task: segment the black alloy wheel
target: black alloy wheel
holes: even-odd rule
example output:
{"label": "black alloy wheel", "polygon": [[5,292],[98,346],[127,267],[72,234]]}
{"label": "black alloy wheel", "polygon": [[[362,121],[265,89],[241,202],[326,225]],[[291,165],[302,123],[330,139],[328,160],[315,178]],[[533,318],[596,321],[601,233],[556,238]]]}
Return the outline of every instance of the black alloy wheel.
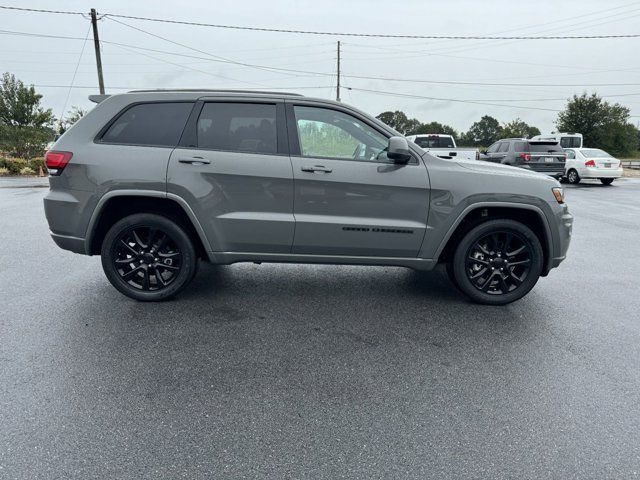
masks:
{"label": "black alloy wheel", "polygon": [[113,259],[114,267],[122,279],[133,287],[143,291],[156,291],[167,287],[177,278],[181,268],[182,253],[174,240],[165,232],[154,227],[136,226],[123,231],[117,239]]}
{"label": "black alloy wheel", "polygon": [[529,227],[515,220],[507,219],[494,219],[481,223],[466,233],[456,247],[452,264],[453,275],[460,290],[476,302],[492,305],[503,305],[519,299],[528,293],[536,283],[542,273],[544,256],[540,241],[537,236]]}
{"label": "black alloy wheel", "polygon": [[192,240],[179,224],[163,216],[143,213],[131,215],[116,222],[107,233],[103,241],[101,251],[103,268],[108,279],[121,293],[140,301],[157,301],[172,297],[184,288],[195,276],[197,265],[197,257]]}
{"label": "black alloy wheel", "polygon": [[532,248],[526,240],[515,232],[507,231],[496,231],[479,238],[468,250],[466,258],[466,275],[473,286],[482,292],[492,295],[506,294],[518,288],[526,279],[531,267]]}

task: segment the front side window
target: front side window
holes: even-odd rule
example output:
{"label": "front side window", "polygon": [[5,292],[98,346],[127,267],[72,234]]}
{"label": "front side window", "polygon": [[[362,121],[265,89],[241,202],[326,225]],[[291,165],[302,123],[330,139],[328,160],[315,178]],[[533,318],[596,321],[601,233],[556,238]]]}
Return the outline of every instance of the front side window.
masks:
{"label": "front side window", "polygon": [[191,102],[168,102],[166,103],[154,103],[138,104],[129,108],[116,119],[102,136],[100,141],[108,143],[159,146],[173,146],[177,145],[193,105]]}
{"label": "front side window", "polygon": [[300,145],[301,155],[307,157],[320,157],[366,161],[388,161],[385,152],[389,140],[383,135],[364,123],[352,116],[338,111],[324,108],[300,106],[295,106],[294,109]]}
{"label": "front side window", "polygon": [[509,149],[509,143],[507,142],[502,142],[499,147],[498,152],[503,153],[503,152],[507,152]]}
{"label": "front side window", "polygon": [[211,102],[204,105],[197,123],[197,148],[230,151],[273,154],[277,152],[276,104],[226,103],[215,103]]}
{"label": "front side window", "polygon": [[487,154],[496,153],[500,144],[500,142],[495,142],[497,143],[492,144],[486,151]]}

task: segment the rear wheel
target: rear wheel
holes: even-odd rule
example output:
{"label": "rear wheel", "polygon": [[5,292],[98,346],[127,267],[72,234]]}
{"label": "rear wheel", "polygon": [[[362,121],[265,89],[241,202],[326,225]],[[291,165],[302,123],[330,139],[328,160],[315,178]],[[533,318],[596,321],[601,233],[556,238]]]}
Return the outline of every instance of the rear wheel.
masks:
{"label": "rear wheel", "polygon": [[614,180],[613,178],[600,178],[601,183],[606,186],[611,185]]}
{"label": "rear wheel", "polygon": [[571,169],[567,174],[567,179],[568,183],[573,184],[578,184],[580,181],[580,177],[578,173],[575,169]]}
{"label": "rear wheel", "polygon": [[542,271],[543,265],[543,251],[539,240],[533,231],[519,222],[505,219],[487,221],[472,229],[462,238],[455,251],[452,267],[457,286],[475,302],[493,305],[503,305],[519,299],[528,293],[536,283]]}
{"label": "rear wheel", "polygon": [[107,277],[114,287],[131,298],[142,301],[157,301],[167,299],[177,294],[191,281],[196,272],[197,260],[195,249],[191,240],[185,231],[174,222],[163,216],[152,214],[136,214],[124,218],[114,224],[105,236],[101,251],[103,269]]}

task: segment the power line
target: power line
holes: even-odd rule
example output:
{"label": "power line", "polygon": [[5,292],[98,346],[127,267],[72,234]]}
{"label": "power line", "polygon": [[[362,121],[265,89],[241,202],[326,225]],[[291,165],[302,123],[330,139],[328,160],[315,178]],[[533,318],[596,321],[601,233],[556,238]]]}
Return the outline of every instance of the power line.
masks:
{"label": "power line", "polygon": [[[284,68],[240,62],[217,56],[145,31],[136,27],[131,27],[143,32],[191,50],[211,56],[209,57],[194,56],[187,54],[147,48],[116,42],[102,41],[102,43],[118,46],[128,47],[135,49],[204,60],[236,65],[268,71],[302,74],[306,75],[330,77],[335,74],[331,73]],[[640,83],[615,83],[545,84],[490,82],[467,82],[438,80],[416,79],[397,78],[359,75],[341,75],[345,78],[412,83],[456,85],[479,86],[503,86],[526,87],[597,87],[620,86],[638,86]],[[0,30],[0,34],[5,33],[10,34],[79,40],[85,40],[80,37],[71,37]]]}
{"label": "power line", "polygon": [[443,101],[461,103],[465,103],[482,105],[503,107],[546,111],[559,112],[560,110],[537,107],[513,105],[507,105],[471,100],[464,100],[448,98],[444,98],[424,96],[400,93],[358,88],[354,87],[343,87],[349,90],[358,91],[382,95],[405,98],[423,99],[437,101]]}
{"label": "power line", "polygon": [[[222,29],[279,33],[312,35],[321,36],[333,36],[379,38],[419,39],[440,40],[549,40],[604,39],[639,38],[640,34],[589,35],[510,36],[453,35],[426,35],[404,34],[391,34],[344,32],[292,29],[245,26],[187,21],[109,13],[105,13],[101,16],[113,19],[118,18],[172,24],[205,27]],[[83,12],[75,12],[4,6],[0,5],[1,9],[20,11],[56,14],[83,15]]]}
{"label": "power line", "polygon": [[76,77],[84,51],[88,37],[90,31],[92,27],[90,23],[89,29],[87,31],[78,59],[77,63],[74,70],[71,82],[65,100],[60,117],[60,125],[62,125],[62,121],[69,99]]}
{"label": "power line", "polygon": [[51,10],[30,8],[9,6],[4,6],[0,5],[0,9],[20,11],[42,13],[58,14],[77,15],[86,15],[82,12],[71,11]]}

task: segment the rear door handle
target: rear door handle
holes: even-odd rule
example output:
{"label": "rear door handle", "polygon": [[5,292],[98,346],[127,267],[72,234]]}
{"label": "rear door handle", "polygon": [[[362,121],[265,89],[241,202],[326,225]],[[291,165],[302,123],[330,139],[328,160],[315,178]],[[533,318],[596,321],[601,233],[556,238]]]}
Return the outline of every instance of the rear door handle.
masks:
{"label": "rear door handle", "polygon": [[331,173],[332,169],[319,165],[315,165],[317,166],[305,166],[301,167],[301,170],[305,172],[312,172],[312,173],[316,172],[327,173]]}
{"label": "rear door handle", "polygon": [[199,156],[193,156],[195,157],[185,158],[180,158],[178,161],[179,163],[197,165],[201,165],[208,164],[212,163],[210,161]]}

